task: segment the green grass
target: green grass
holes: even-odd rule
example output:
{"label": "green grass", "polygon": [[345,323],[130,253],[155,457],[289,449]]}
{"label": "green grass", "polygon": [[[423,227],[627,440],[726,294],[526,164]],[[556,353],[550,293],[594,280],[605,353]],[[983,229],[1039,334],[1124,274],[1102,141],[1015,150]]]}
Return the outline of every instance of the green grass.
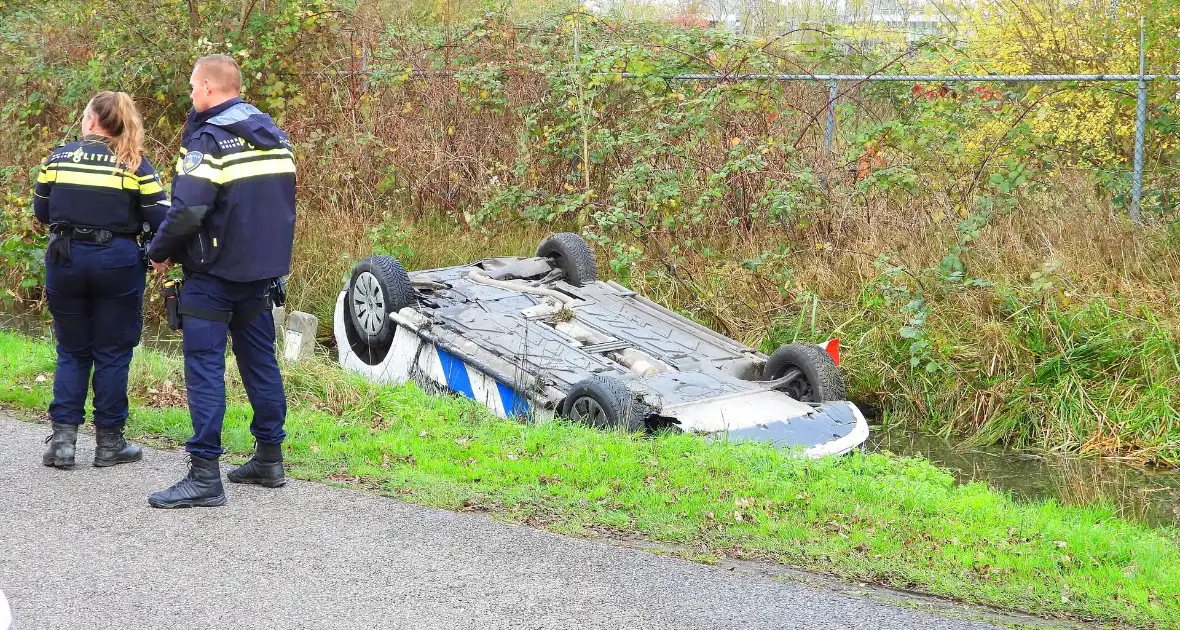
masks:
{"label": "green grass", "polygon": [[[980,484],[956,485],[949,474],[920,459],[861,454],[810,462],[758,444],[712,443],[687,435],[640,436],[596,431],[559,422],[534,426],[496,419],[464,398],[428,396],[414,386],[380,387],[343,373],[326,361],[284,366],[291,407],[286,455],[291,476],[370,488],[412,502],[455,510],[490,512],[502,518],[575,535],[635,535],[676,546],[688,557],[762,558],[845,577],[1047,615],[1106,620],[1152,628],[1180,628],[1180,532],[1120,520],[1106,507],[1065,507],[1052,502],[1022,503]],[[133,417],[131,435],[176,444],[190,436],[186,410],[154,406],[173,400],[161,390],[165,381],[180,382],[180,360],[149,351],[138,352],[132,368]],[[0,333],[0,403],[40,415],[50,400],[54,352],[47,342]],[[226,420],[225,446],[238,459],[253,447],[247,428],[250,414],[235,375],[231,373],[231,404]]]}

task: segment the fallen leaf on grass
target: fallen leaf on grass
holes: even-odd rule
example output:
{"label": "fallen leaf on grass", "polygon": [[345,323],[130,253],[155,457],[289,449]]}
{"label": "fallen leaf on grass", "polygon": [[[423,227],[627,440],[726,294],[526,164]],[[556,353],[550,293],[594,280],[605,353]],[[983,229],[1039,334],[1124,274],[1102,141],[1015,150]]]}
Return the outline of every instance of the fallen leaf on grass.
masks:
{"label": "fallen leaf on grass", "polygon": [[187,407],[187,397],[185,391],[176,388],[172,381],[166,380],[160,384],[159,388],[153,387],[149,387],[144,390],[145,405],[154,408],[162,408]]}

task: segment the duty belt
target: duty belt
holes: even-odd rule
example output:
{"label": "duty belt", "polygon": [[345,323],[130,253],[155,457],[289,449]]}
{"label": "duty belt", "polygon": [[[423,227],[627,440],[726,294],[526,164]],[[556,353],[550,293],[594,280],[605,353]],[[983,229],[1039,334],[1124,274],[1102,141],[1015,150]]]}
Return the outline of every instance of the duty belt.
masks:
{"label": "duty belt", "polygon": [[65,223],[55,223],[50,225],[50,236],[47,251],[47,261],[63,264],[69,262],[71,258],[70,246],[72,242],[93,242],[100,246],[108,246],[115,236],[134,236],[134,233],[114,232],[107,229],[72,225]]}

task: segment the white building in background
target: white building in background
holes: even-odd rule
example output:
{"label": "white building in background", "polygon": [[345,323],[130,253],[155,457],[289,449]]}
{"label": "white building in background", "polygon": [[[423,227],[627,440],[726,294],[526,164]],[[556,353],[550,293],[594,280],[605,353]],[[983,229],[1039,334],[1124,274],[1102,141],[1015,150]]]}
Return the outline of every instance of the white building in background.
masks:
{"label": "white building in background", "polygon": [[589,10],[602,13],[615,12],[673,17],[692,14],[704,18],[710,26],[727,28],[736,32],[780,32],[805,24],[815,25],[824,24],[859,25],[894,31],[904,31],[910,41],[939,31],[953,24],[954,20],[930,0],[588,0],[585,4]]}
{"label": "white building in background", "polygon": [[836,0],[837,7],[836,12],[840,23],[853,25],[857,24],[907,32],[909,41],[928,35],[939,33],[943,29],[954,24],[948,13],[932,2],[919,0]]}

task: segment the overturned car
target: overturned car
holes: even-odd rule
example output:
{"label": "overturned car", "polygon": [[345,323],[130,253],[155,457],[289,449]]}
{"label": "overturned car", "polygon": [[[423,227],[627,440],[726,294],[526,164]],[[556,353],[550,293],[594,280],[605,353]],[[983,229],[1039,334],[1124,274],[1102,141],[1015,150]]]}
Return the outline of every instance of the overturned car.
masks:
{"label": "overturned car", "polygon": [[856,406],[847,400],[835,345],[793,344],[780,347],[769,357],[664,308],[617,283],[598,280],[593,252],[578,234],[556,233],[543,240],[533,257],[495,257],[456,267],[409,272],[393,257],[372,256],[356,264],[337,300],[333,326],[341,365],[377,382],[396,383],[412,380],[431,390],[455,392],[474,399],[499,415],[541,422],[556,415],[597,427],[631,431],[671,427],[724,439],[765,441],[815,457],[848,452],[866,440],[869,426]]}

